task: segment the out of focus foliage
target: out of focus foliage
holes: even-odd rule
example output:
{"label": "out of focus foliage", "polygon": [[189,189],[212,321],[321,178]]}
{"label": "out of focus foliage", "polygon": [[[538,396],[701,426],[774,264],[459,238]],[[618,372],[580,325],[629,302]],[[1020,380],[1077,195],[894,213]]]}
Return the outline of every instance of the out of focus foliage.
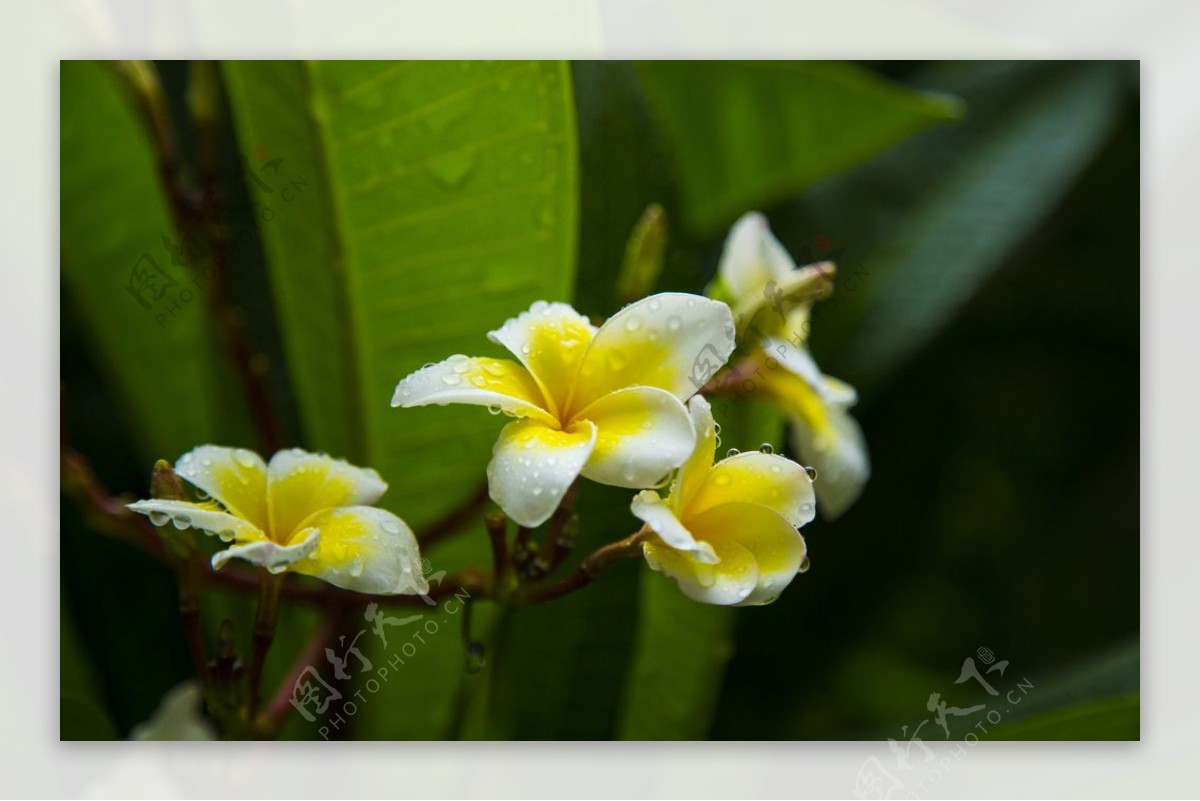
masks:
{"label": "out of focus foliage", "polygon": [[[488,669],[467,675],[457,633],[436,637],[339,734],[354,738],[891,738],[925,719],[931,692],[960,707],[979,700],[979,685],[955,684],[963,662],[985,647],[1008,664],[1003,685],[1033,684],[998,738],[1134,738],[1138,735],[1139,370],[1138,83],[1134,65],[1109,63],[767,64],[236,62],[220,64],[219,158],[233,248],[230,290],[250,338],[265,354],[271,405],[289,443],[372,464],[391,485],[386,505],[418,527],[470,496],[489,456],[496,420],[454,406],[394,414],[386,406],[397,378],[451,352],[477,353],[485,332],[539,299],[571,299],[582,312],[604,317],[619,308],[617,278],[631,230],[651,202],[663,204],[669,232],[659,289],[701,291],[713,273],[724,230],[740,213],[758,207],[799,262],[833,257],[840,266],[837,292],[815,310],[811,345],[822,368],[856,385],[874,472],[863,498],[836,524],[805,528],[813,566],[772,607],[733,610],[688,603],[662,577],[629,563],[560,603],[503,612],[481,608],[475,626],[488,634]],[[85,454],[109,489],[141,496],[153,461],[207,441],[254,447],[238,379],[225,363],[204,301],[205,273],[175,262],[170,247],[188,239],[172,216],[152,135],[110,65],[69,61],[62,66],[62,383],[65,444]],[[96,533],[71,502],[62,508],[62,737],[126,737],[190,671],[170,575],[161,566]],[[581,552],[635,529],[626,491],[586,484],[580,500]],[[184,174],[199,174],[197,133],[187,105],[190,65],[159,63]],[[785,443],[781,421],[750,396],[723,419],[723,448]],[[285,609],[267,680],[280,677],[314,624],[311,610]],[[439,569],[486,561],[487,541],[478,526],[426,554]],[[233,618],[245,642],[251,612],[245,599],[212,595],[205,616]],[[316,738],[315,727],[293,723],[286,736]]]}

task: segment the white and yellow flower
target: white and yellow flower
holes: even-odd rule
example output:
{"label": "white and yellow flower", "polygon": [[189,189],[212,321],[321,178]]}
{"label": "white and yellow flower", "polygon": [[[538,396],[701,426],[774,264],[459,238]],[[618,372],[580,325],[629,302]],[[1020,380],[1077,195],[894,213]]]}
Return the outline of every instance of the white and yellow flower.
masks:
{"label": "white and yellow flower", "polygon": [[518,418],[503,428],[487,470],[491,498],[518,524],[533,528],[553,514],[570,484],[580,475],[603,484],[638,489],[654,484],[689,457],[695,437],[684,404],[727,360],[734,347],[732,314],[725,304],[690,294],[666,293],[648,297],[619,311],[598,329],[569,305],[540,301],[487,336],[507,349],[520,361],[459,355],[421,369],[398,382],[392,406],[460,403],[482,405]]}
{"label": "white and yellow flower", "polygon": [[212,499],[198,503],[176,500],[144,500],[128,505],[131,510],[148,516],[155,525],[173,524],[177,529],[196,528],[234,544],[212,556],[213,569],[220,569],[232,558],[244,559],[277,574],[288,571],[314,576],[338,587],[371,594],[422,594],[428,592],[416,540],[410,528],[391,512],[372,506],[388,487],[374,470],[352,466],[344,461],[295,449],[278,451],[267,464],[252,450],[204,445],[182,456],[174,467],[176,473]]}
{"label": "white and yellow flower", "polygon": [[739,334],[747,335],[747,327],[758,352],[753,355],[769,396],[791,416],[791,443],[798,458],[817,470],[816,497],[823,518],[835,519],[858,499],[870,474],[869,456],[861,429],[848,411],[858,400],[854,388],[821,372],[807,348],[812,303],[830,289],[835,268],[829,261],[799,268],[771,232],[764,216],[755,212],[743,216],[730,231],[719,266],[715,292],[728,294],[739,315]]}
{"label": "white and yellow flower", "polygon": [[687,596],[701,602],[722,605],[762,605],[774,601],[803,567],[807,548],[798,528],[814,519],[814,486],[804,467],[784,457],[756,451],[737,454],[713,464],[717,442],[716,428],[708,402],[700,395],[688,402],[697,442],[695,451],[680,469],[665,500],[652,490],[641,491],[633,500],[631,511],[655,533],[642,547],[649,566],[672,577]]}

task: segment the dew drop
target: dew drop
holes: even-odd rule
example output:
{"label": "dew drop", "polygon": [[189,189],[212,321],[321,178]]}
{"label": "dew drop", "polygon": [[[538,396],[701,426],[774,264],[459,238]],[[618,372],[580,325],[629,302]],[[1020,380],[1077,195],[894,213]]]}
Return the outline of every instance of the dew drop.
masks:
{"label": "dew drop", "polygon": [[810,480],[813,481],[817,480],[818,475],[817,470],[813,467],[805,467],[805,470]]}
{"label": "dew drop", "polygon": [[401,533],[401,527],[395,520],[388,518],[382,521],[381,527],[388,533],[395,535]]}
{"label": "dew drop", "polygon": [[498,406],[489,406],[488,409],[489,413],[493,415],[497,415],[501,413],[502,409]]}
{"label": "dew drop", "polygon": [[740,451],[736,448],[730,448],[727,452],[726,456],[731,457],[739,455]]}
{"label": "dew drop", "polygon": [[798,573],[807,573],[810,567],[810,562],[809,557],[805,556],[802,561],[798,569]]}
{"label": "dew drop", "polygon": [[485,387],[487,382],[485,378],[481,375],[475,374],[477,375],[472,376],[470,380],[473,385],[480,388]]}
{"label": "dew drop", "polygon": [[678,331],[682,326],[682,321],[680,317],[676,316],[671,316],[667,322],[667,326],[670,331]]}
{"label": "dew drop", "polygon": [[656,299],[650,301],[648,305],[649,309],[653,311],[658,311],[661,307],[661,303]]}
{"label": "dew drop", "polygon": [[365,564],[365,559],[360,555],[355,557],[348,570],[350,576],[355,577],[361,576],[364,570]]}
{"label": "dew drop", "polygon": [[[764,443],[760,446],[759,451],[764,454],[773,454],[774,450],[772,443]],[[777,473],[777,470],[772,471]]]}
{"label": "dew drop", "polygon": [[718,473],[713,480],[716,485],[721,486],[726,486],[731,483],[731,479],[727,474],[723,473]]}
{"label": "dew drop", "polygon": [[170,516],[162,512],[150,512],[149,517],[152,524],[156,526],[165,526],[170,519]]}
{"label": "dew drop", "polygon": [[800,505],[800,512],[807,514],[812,512],[813,508],[811,503],[806,502]]}
{"label": "dew drop", "polygon": [[630,315],[625,322],[625,329],[630,332],[638,331],[642,326],[642,322],[641,318],[635,315]]}
{"label": "dew drop", "polygon": [[532,349],[528,343],[523,343],[520,349],[523,355],[528,355]]}
{"label": "dew drop", "polygon": [[461,378],[457,374],[450,373],[441,377],[444,384],[451,386],[457,385],[461,382]]}

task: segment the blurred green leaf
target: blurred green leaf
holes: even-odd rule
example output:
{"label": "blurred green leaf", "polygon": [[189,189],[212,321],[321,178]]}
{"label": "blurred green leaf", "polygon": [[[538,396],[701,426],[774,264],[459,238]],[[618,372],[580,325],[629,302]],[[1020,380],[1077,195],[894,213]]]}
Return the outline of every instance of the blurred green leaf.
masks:
{"label": "blurred green leaf", "polygon": [[[306,441],[311,446],[373,466],[391,483],[382,503],[418,528],[474,493],[501,423],[473,406],[393,410],[388,405],[397,381],[422,365],[458,353],[501,353],[484,335],[538,299],[566,299],[574,278],[577,196],[575,124],[568,69],[559,62],[360,62],[229,62],[224,65],[240,143],[262,161],[281,159],[272,181],[281,188],[277,197],[247,183],[252,196],[274,211],[262,225],[263,239]],[[460,642],[445,634],[413,661],[403,681],[388,682],[381,698],[355,720],[361,735],[371,737],[433,737],[448,725],[454,691],[462,674]],[[431,556],[438,571],[487,552],[482,530]]]}
{"label": "blurred green leaf", "polygon": [[1140,740],[1140,697],[1134,695],[1102,700],[1029,718],[999,727],[987,733],[987,740],[1030,741],[1061,740],[1086,741]]}
{"label": "blurred green leaf", "polygon": [[654,112],[677,163],[685,223],[695,233],[714,234],[744,212],[775,203],[823,177],[851,167],[909,135],[936,123],[957,119],[962,109],[953,98],[920,94],[891,83],[858,66],[827,62],[683,62],[657,61],[638,64]]}
{"label": "blurred green leaf", "polygon": [[644,568],[640,589],[640,602],[634,656],[627,679],[618,738],[630,740],[693,740],[706,738],[727,661],[731,655],[734,609],[696,603],[682,594],[674,580]]}
{"label": "blurred green leaf", "polygon": [[[155,154],[147,131],[111,69],[95,62],[63,61],[61,79],[61,268],[68,313],[78,313],[96,358],[127,418],[128,428],[137,437],[148,476],[152,457],[174,458],[203,441],[234,443],[222,409],[241,399],[219,372],[217,350],[200,288],[189,268],[173,265],[163,239],[179,242],[159,178]],[[154,283],[143,288],[142,277]]]}
{"label": "blurred green leaf", "polygon": [[1081,64],[1028,87],[1022,97],[965,148],[945,178],[927,191],[919,205],[894,225],[891,236],[863,259],[869,269],[863,278],[857,326],[838,365],[845,364],[847,377],[857,384],[879,381],[938,331],[1063,197],[1110,133],[1120,96],[1120,75],[1108,65]]}

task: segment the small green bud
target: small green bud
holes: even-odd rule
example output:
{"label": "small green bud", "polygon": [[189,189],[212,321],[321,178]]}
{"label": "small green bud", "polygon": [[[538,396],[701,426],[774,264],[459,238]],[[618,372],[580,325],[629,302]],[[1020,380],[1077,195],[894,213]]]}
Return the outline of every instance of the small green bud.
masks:
{"label": "small green bud", "polygon": [[653,291],[663,268],[664,254],[668,231],[666,212],[660,204],[652,203],[645,210],[635,225],[629,238],[617,284],[618,296],[623,303],[630,303],[648,295]]}

